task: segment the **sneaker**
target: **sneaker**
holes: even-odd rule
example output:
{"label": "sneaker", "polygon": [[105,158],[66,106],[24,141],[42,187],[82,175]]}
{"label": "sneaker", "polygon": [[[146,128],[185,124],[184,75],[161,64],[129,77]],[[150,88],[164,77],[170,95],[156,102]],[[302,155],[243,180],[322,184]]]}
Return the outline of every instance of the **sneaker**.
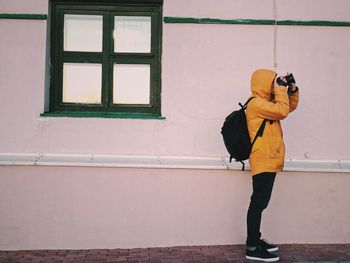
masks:
{"label": "sneaker", "polygon": [[274,245],[276,244],[269,243],[265,240],[264,239],[260,239],[259,241],[259,245],[263,248],[267,250],[269,252],[273,252],[278,251],[278,246]]}
{"label": "sneaker", "polygon": [[255,250],[252,251],[248,249],[246,251],[246,259],[253,260],[255,260],[267,262],[274,262],[279,260],[279,256],[272,254],[265,249],[260,246],[257,246]]}

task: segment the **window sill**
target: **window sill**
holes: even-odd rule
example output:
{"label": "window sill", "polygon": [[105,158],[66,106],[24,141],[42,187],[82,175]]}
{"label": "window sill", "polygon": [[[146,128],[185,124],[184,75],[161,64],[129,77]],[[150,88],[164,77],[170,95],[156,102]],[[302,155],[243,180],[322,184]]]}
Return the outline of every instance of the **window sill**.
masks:
{"label": "window sill", "polygon": [[159,115],[153,114],[131,113],[125,113],[103,112],[45,112],[40,114],[41,117],[59,117],[80,118],[106,118],[127,119],[157,119],[161,120],[166,118],[164,117]]}

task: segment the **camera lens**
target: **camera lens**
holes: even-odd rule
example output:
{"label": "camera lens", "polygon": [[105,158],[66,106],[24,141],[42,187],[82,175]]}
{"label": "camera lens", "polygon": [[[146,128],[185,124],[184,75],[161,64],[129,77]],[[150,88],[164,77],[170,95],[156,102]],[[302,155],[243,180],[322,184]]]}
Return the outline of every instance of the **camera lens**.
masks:
{"label": "camera lens", "polygon": [[292,84],[293,83],[295,83],[295,80],[293,74],[291,74],[293,73],[289,74],[286,78],[288,86]]}

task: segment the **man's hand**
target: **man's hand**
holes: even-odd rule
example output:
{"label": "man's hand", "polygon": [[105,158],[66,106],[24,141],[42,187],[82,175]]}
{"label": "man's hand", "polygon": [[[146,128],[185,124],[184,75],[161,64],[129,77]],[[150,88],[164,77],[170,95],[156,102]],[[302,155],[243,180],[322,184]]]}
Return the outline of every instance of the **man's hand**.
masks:
{"label": "man's hand", "polygon": [[297,89],[297,88],[294,77],[292,73],[287,73],[284,75],[280,75],[276,76],[274,83],[274,86],[284,86],[289,88],[287,89],[293,92]]}
{"label": "man's hand", "polygon": [[287,81],[287,75],[279,75],[275,77],[274,84],[275,87],[279,86],[283,86],[287,87],[288,86]]}
{"label": "man's hand", "polygon": [[296,83],[291,83],[291,86],[290,84],[289,88],[293,93],[297,88]]}

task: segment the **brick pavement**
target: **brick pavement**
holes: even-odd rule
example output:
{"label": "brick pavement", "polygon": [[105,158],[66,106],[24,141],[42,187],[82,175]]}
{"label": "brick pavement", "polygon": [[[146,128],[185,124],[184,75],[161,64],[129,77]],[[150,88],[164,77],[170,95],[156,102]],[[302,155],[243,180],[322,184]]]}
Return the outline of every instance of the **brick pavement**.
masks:
{"label": "brick pavement", "polygon": [[[134,249],[101,249],[79,250],[40,250],[18,251],[0,251],[0,262],[39,263],[48,263],[63,262],[61,263],[102,262],[131,263],[215,263],[238,262],[253,262],[251,261],[246,261],[244,257],[245,247],[242,245],[223,245],[221,246],[202,246],[180,247],[156,248]],[[279,245],[280,249],[279,254],[281,259],[280,262],[317,262],[328,263],[326,262],[350,263],[350,244],[312,245],[288,244]]]}

